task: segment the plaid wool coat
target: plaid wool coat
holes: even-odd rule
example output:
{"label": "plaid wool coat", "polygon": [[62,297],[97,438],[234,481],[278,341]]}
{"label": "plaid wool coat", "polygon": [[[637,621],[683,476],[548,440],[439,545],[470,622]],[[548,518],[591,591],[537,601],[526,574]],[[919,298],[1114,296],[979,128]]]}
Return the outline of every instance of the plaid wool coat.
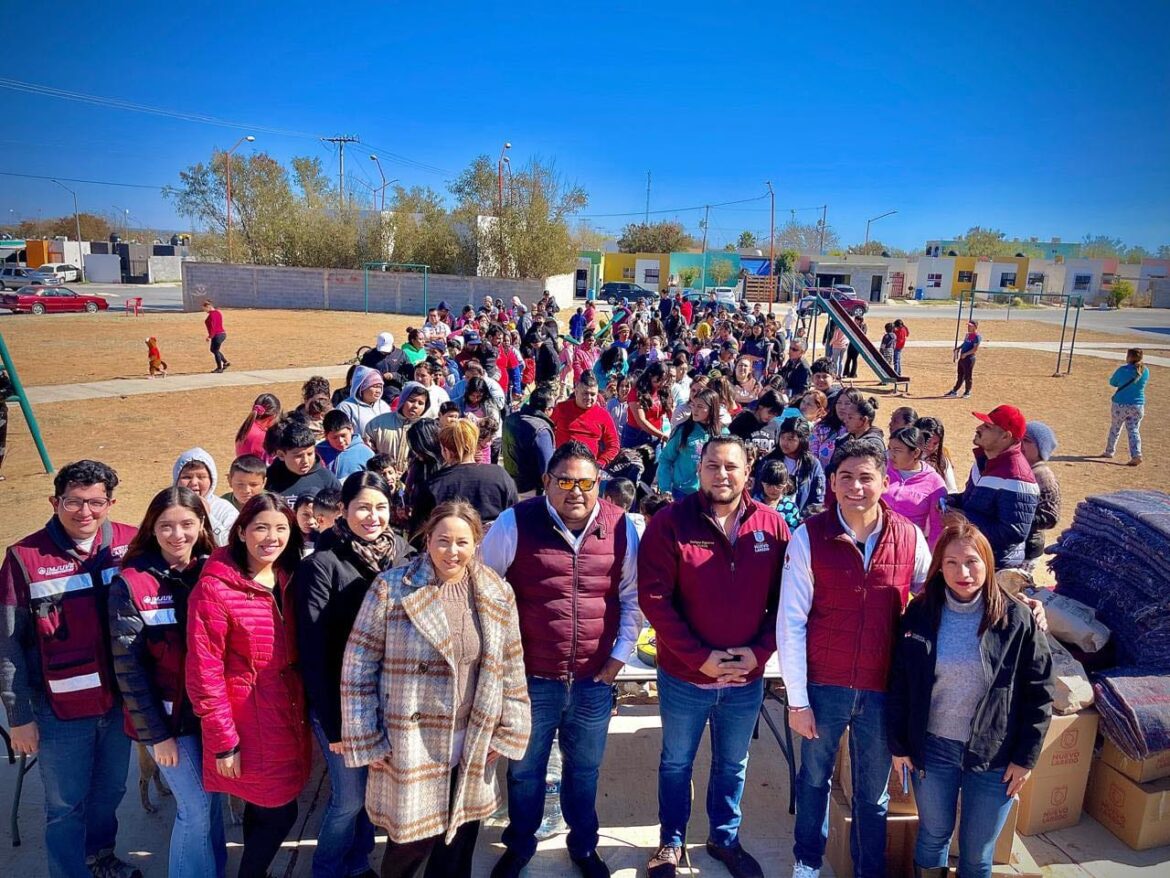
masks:
{"label": "plaid wool coat", "polygon": [[450,635],[429,557],[424,554],[408,565],[383,572],[368,591],[347,643],[341,676],[342,732],[347,766],[369,766],[365,803],[371,822],[385,829],[394,842],[405,843],[444,834],[449,842],[462,824],[486,818],[501,804],[495,770],[486,767],[489,750],[516,760],[525,754],[530,728],[530,713],[516,605],[511,587],[490,569],[474,561],[469,578],[483,646],[473,706],[466,733],[456,786],[452,797],[450,758],[455,727],[455,678]]}

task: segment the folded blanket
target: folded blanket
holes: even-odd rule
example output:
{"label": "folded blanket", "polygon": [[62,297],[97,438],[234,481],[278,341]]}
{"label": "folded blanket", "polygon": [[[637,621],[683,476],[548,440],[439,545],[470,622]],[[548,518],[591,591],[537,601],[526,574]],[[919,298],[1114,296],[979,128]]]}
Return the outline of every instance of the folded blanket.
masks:
{"label": "folded blanket", "polygon": [[1170,749],[1170,675],[1151,675],[1134,668],[1118,668],[1095,675],[1096,704],[1103,733],[1127,756],[1136,760],[1147,758],[1151,753]]}

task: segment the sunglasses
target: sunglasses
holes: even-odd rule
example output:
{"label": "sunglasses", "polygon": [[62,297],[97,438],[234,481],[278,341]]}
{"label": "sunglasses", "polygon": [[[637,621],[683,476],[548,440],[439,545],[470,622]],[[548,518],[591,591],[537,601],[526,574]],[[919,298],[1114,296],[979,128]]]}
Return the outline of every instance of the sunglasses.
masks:
{"label": "sunglasses", "polygon": [[574,488],[578,488],[584,493],[588,493],[597,485],[598,480],[594,478],[581,478],[577,479],[561,477],[553,477],[554,482],[560,490],[567,492],[571,492]]}

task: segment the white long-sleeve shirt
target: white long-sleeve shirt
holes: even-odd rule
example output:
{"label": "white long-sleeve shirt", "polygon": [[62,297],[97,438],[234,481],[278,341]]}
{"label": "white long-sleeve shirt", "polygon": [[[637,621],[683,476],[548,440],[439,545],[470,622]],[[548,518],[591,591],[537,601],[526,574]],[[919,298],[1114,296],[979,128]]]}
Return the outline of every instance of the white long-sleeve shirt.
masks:
{"label": "white long-sleeve shirt", "polygon": [[[641,626],[641,616],[638,603],[637,572],[637,555],[639,536],[635,522],[628,513],[624,518],[626,529],[626,550],[622,565],[619,592],[620,613],[618,635],[610,654],[611,658],[626,662],[634,649]],[[518,540],[517,526],[514,509],[506,509],[492,524],[480,547],[481,561],[504,578],[516,555]],[[578,553],[585,537],[600,511],[600,505],[595,507],[585,527],[576,535],[567,527],[551,504],[545,499],[546,507],[558,531],[574,554]]]}
{"label": "white long-sleeve shirt", "polygon": [[[804,707],[809,705],[807,686],[807,627],[814,596],[810,541],[806,525],[801,525],[794,532],[787,548],[783,569],[779,611],[777,617],[777,637],[778,659],[790,706]],[[912,589],[917,594],[925,582],[931,559],[931,553],[924,534],[917,527]],[[863,551],[863,565],[868,569],[884,524],[881,520],[864,543],[857,540],[838,509],[837,513],[843,529]]]}

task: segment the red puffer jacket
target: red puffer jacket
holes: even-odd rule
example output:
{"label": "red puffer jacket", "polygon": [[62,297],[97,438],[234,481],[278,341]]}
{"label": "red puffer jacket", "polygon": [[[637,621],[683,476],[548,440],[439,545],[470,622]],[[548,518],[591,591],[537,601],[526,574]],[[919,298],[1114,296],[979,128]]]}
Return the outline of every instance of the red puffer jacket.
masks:
{"label": "red puffer jacket", "polygon": [[[279,807],[294,799],[306,784],[311,767],[310,742],[301,677],[296,666],[296,641],[287,578],[280,578],[283,613],[271,592],[246,576],[233,562],[225,547],[212,553],[189,599],[186,670],[187,692],[202,723],[204,786],[210,792],[224,792],[263,807]],[[233,779],[222,777],[216,769],[216,757],[240,749],[240,777]]]}

